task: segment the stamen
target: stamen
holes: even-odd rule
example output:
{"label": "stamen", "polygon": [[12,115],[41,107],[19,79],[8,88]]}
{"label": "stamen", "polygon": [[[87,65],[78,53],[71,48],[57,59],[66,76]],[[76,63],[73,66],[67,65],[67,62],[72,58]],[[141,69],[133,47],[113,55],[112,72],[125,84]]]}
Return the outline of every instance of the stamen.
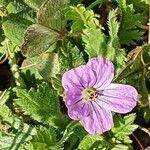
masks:
{"label": "stamen", "polygon": [[96,90],[96,89],[93,88],[93,87],[89,87],[85,89],[82,91],[82,96],[84,100],[89,101],[93,101],[97,98],[98,94]]}

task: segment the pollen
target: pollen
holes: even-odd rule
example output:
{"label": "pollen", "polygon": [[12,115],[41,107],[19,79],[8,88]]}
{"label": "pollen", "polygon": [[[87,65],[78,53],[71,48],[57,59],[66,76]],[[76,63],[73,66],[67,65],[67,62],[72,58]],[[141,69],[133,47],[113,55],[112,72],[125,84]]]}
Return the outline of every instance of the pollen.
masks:
{"label": "pollen", "polygon": [[90,101],[94,101],[97,97],[98,95],[96,89],[92,87],[89,87],[85,89],[82,91],[82,96],[84,100],[89,102]]}

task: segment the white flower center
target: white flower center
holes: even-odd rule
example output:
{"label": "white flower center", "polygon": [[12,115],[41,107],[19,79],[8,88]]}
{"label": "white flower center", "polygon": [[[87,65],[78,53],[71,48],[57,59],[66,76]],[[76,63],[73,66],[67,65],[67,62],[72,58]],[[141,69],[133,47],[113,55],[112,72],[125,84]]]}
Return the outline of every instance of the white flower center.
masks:
{"label": "white flower center", "polygon": [[89,101],[94,101],[97,97],[98,95],[96,89],[92,87],[89,87],[85,89],[82,91],[82,96],[84,100]]}

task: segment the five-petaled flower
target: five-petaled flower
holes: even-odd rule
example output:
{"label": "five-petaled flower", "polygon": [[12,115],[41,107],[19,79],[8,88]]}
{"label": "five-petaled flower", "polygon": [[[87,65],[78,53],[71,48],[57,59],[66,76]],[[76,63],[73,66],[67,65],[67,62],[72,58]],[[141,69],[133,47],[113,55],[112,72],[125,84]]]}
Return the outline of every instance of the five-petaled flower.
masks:
{"label": "five-petaled flower", "polygon": [[98,58],[93,58],[85,65],[80,66],[72,69],[64,73],[62,79],[62,84],[65,90],[65,103],[68,109],[68,116],[74,120],[80,120],[84,127],[87,132],[91,134],[100,134],[111,129],[113,125],[112,112],[123,113],[127,113],[131,111],[136,105],[137,101],[137,96],[138,94],[135,88],[129,85],[110,83],[113,79],[114,75],[114,67],[111,61],[100,57],[96,57]]}

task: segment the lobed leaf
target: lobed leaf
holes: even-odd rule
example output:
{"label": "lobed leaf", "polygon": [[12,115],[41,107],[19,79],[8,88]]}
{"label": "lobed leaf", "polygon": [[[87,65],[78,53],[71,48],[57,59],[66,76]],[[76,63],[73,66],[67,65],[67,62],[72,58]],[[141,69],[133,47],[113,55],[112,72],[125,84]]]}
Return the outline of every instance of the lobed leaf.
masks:
{"label": "lobed leaf", "polygon": [[27,30],[26,31],[24,39],[24,42],[22,46],[22,52],[25,56],[32,57],[39,55],[43,53],[49,49],[49,51],[53,51],[54,49],[59,36],[56,32],[50,29],[45,27],[38,24],[34,24],[34,25],[29,26]]}
{"label": "lobed leaf", "polygon": [[46,0],[42,5],[39,10],[38,13],[37,20],[38,18],[38,23],[46,27],[57,31],[61,31],[65,28],[66,24],[66,21],[64,19],[64,10],[67,5],[68,1],[69,0]]}
{"label": "lobed leaf", "polygon": [[21,45],[23,42],[23,36],[25,32],[25,31],[30,24],[31,26],[31,21],[28,20],[21,17],[17,14],[11,14],[7,16],[4,20],[2,24],[2,27],[4,31],[4,33],[8,39],[10,39],[12,42],[18,46],[22,46]]}
{"label": "lobed leaf", "polygon": [[144,37],[141,36],[143,36],[143,32],[138,29],[138,26],[140,22],[140,19],[139,14],[135,13],[135,11],[132,4],[128,5],[127,3],[126,5],[126,0],[119,1],[119,0],[118,1],[118,4],[120,9],[119,9],[121,12],[121,24],[119,32],[119,36],[121,44],[128,45],[134,45],[136,41],[140,40]]}
{"label": "lobed leaf", "polygon": [[[18,98],[15,102],[25,113],[26,114],[30,115],[32,118],[40,122],[47,124],[51,124],[51,125],[56,127],[56,126],[60,125],[60,121],[62,118],[62,113],[60,112],[59,101],[58,96],[56,92],[50,88],[48,84],[41,84],[43,85],[39,85],[38,89],[36,90],[32,88],[28,91],[25,89],[16,89],[16,91]],[[64,116],[62,122],[61,120],[61,125],[62,125],[66,122],[65,118]]]}
{"label": "lobed leaf", "polygon": [[133,132],[134,131],[138,128],[137,127],[139,126],[134,124],[134,119],[135,121],[136,116],[135,114],[131,114],[124,117],[125,118],[117,117],[114,119],[114,127],[112,128],[112,132],[114,135],[114,137],[122,143],[127,144],[132,142],[129,137]]}

